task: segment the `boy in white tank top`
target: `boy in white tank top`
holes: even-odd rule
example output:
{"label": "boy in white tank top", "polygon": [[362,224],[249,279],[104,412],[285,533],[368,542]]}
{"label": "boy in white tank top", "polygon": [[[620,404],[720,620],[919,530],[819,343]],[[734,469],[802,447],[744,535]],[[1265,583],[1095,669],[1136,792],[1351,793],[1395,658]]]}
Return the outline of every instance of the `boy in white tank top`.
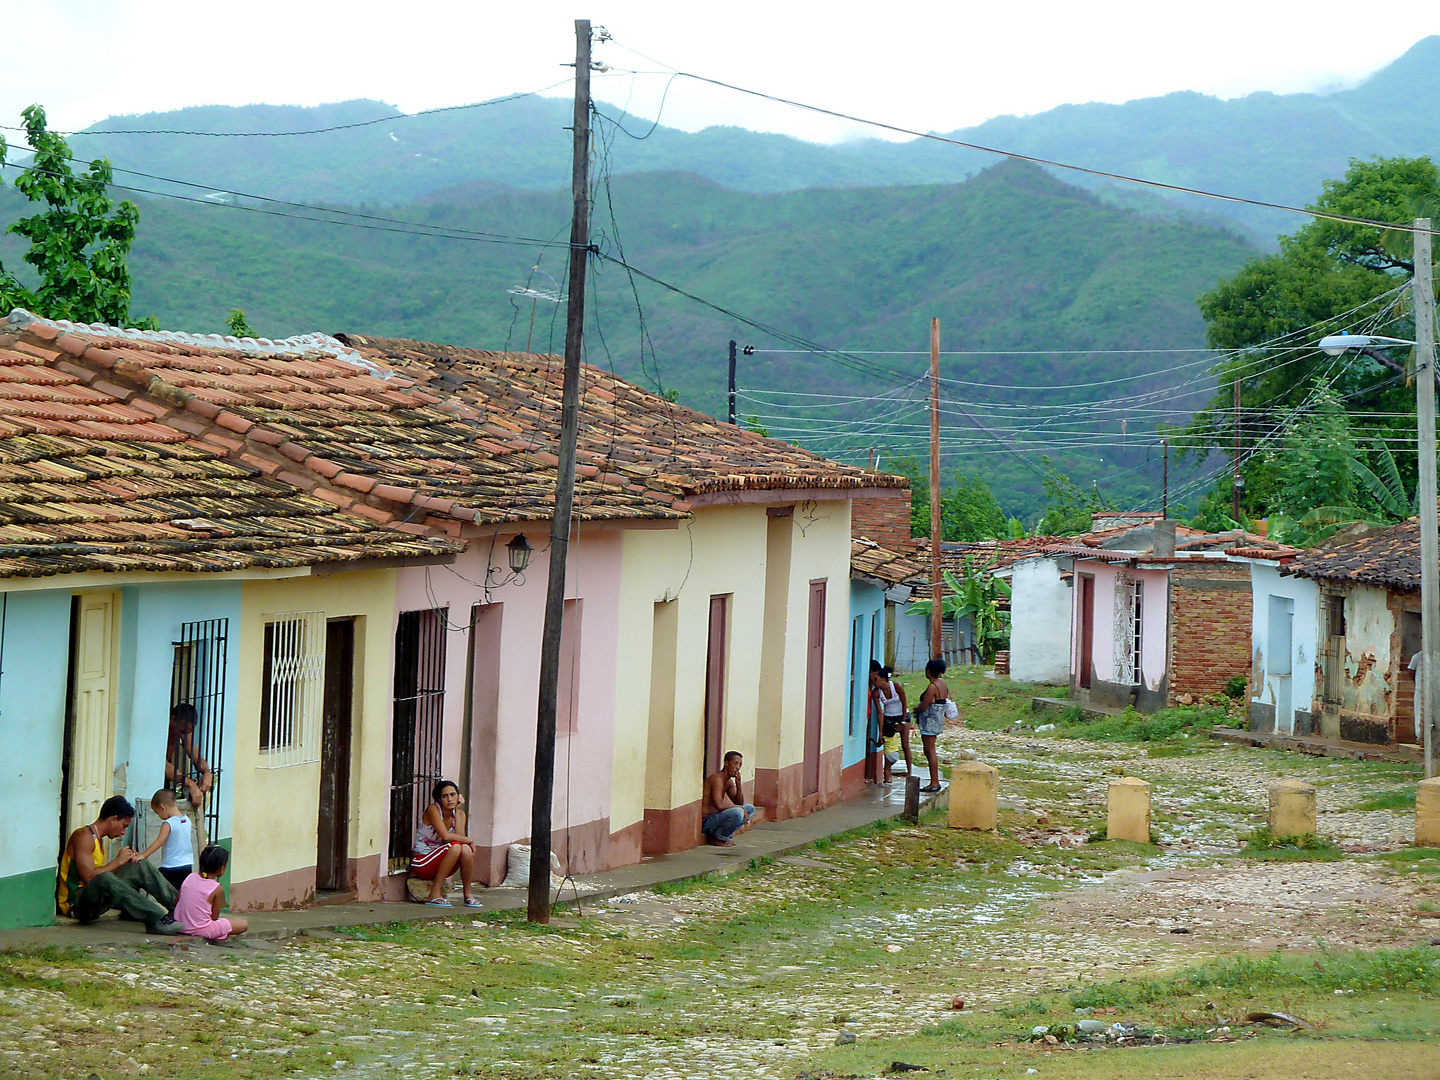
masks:
{"label": "boy in white tank top", "polygon": [[188,816],[179,810],[174,792],[163,787],[155,793],[151,800],[151,808],[163,820],[155,841],[139,856],[144,859],[163,847],[159,871],[177,890],[193,870],[194,860],[193,826]]}

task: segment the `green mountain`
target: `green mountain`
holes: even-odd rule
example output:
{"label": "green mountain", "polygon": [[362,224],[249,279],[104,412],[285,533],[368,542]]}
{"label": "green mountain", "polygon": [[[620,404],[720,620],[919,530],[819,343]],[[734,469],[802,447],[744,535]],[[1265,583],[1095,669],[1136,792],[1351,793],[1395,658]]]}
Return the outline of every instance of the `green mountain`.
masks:
{"label": "green mountain", "polygon": [[[597,260],[589,301],[588,359],[652,387],[678,390],[685,402],[723,416],[727,340],[758,348],[741,362],[740,385],[767,398],[741,404],[776,433],[849,460],[864,460],[870,446],[892,455],[925,451],[920,377],[927,367],[929,317],[941,318],[943,347],[980,354],[944,358],[945,378],[1031,388],[1006,392],[946,383],[946,462],[984,470],[1008,510],[1030,517],[1041,509],[1038,453],[1023,417],[1034,405],[1081,401],[1169,386],[1180,377],[1162,375],[1087,391],[1054,388],[1164,369],[1174,356],[1113,356],[1084,350],[1189,348],[1204,344],[1194,298],[1254,253],[1233,234],[1191,223],[1154,220],[1114,207],[1031,166],[1009,161],[962,184],[813,190],[776,194],[739,193],[692,174],[644,173],[617,177],[597,199],[594,237],[601,250],[634,266],[754,321],[832,348],[916,351],[911,355],[820,356],[767,350],[797,347],[637,278],[613,262]],[[564,336],[560,305],[515,297],[508,290],[563,281],[569,200],[560,192],[525,192],[483,185],[386,212],[397,218],[446,228],[561,241],[560,246],[451,240],[278,217],[241,207],[144,200],[132,259],[135,315],[157,315],[165,327],[221,333],[228,310],[240,306],[259,333],[273,337],[317,330],[418,337],[490,348],[558,349]],[[1098,449],[1060,449],[1054,457],[1086,483],[1143,464],[1149,441],[1125,452],[1118,425],[1097,434]],[[1158,502],[1158,460],[1121,480],[1111,493],[1118,502]],[[795,393],[882,398],[829,409]],[[13,190],[0,190],[0,220],[12,220],[22,209]],[[983,355],[988,350],[1080,350],[1079,355]],[[17,265],[13,238],[0,248],[7,267]],[[1176,405],[1198,405],[1208,386]],[[641,359],[641,317],[649,342]]]}
{"label": "green mountain", "polygon": [[[456,185],[488,181],[530,190],[560,189],[568,184],[570,103],[554,97],[525,99],[297,137],[199,137],[192,135],[118,134],[125,130],[224,132],[301,132],[395,116],[394,108],[376,101],[353,101],[311,108],[258,105],[236,108],[211,106],[108,119],[72,141],[80,155],[108,155],[117,166],[204,185],[175,189],[203,199],[212,189],[335,204],[404,204]],[[1120,104],[1073,104],[1025,117],[1001,117],[950,134],[956,138],[1021,153],[1255,198],[1303,206],[1325,178],[1341,175],[1350,156],[1440,153],[1440,37],[1431,36],[1354,89],[1326,94],[1252,94],[1232,101],[1182,92]],[[714,127],[692,134],[660,126],[647,139],[636,140],[602,123],[610,138],[601,159],[614,174],[683,170],[739,191],[771,193],[814,188],[957,182],[994,163],[995,157],[923,140],[897,143],[868,139],[827,146],[730,127]],[[1181,199],[1185,211],[1225,217],[1266,238],[1291,227],[1294,219],[1282,213],[1205,200]],[[1109,196],[1139,208],[1153,208],[1157,200],[1126,185]],[[630,117],[625,126],[637,134],[649,126]],[[1094,186],[1095,182],[1067,172],[1066,181]],[[620,107],[603,104],[602,113],[619,118]],[[135,177],[136,186],[157,186],[157,180]]]}

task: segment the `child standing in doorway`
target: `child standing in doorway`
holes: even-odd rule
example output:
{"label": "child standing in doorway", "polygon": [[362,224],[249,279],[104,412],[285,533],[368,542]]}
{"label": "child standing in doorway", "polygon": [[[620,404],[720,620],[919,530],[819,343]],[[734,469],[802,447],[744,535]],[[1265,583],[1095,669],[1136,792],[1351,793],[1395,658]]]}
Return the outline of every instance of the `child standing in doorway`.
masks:
{"label": "child standing in doorway", "polygon": [[160,862],[160,874],[178,890],[193,871],[194,860],[193,827],[189,817],[179,810],[175,793],[163,787],[152,796],[151,809],[163,820],[157,837],[138,858],[145,859],[158,850],[163,849]]}

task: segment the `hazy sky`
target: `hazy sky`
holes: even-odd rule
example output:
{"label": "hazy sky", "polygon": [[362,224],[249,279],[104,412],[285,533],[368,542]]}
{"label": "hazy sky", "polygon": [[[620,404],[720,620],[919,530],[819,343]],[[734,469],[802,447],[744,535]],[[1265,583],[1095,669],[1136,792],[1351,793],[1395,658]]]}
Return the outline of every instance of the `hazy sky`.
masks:
{"label": "hazy sky", "polygon": [[[619,68],[655,71],[666,65],[920,130],[950,130],[1002,114],[1038,112],[1065,102],[1119,101],[1187,89],[1229,97],[1256,91],[1322,90],[1352,83],[1392,60],[1425,35],[1440,33],[1440,3],[1390,0],[1382,24],[1361,20],[1375,32],[1345,33],[1331,29],[1355,25],[1354,5],[1330,0],[1229,2],[977,2],[869,4],[734,0],[721,4],[604,0],[581,4],[461,2],[194,0],[0,0],[6,26],[26,28],[8,51],[0,97],[0,124],[16,124],[19,110],[34,100],[46,105],[54,128],[71,130],[108,116],[208,104],[314,104],[360,97],[381,99],[410,111],[537,89],[568,78],[574,50],[573,18],[588,17],[616,38],[596,49],[596,58]],[[664,109],[663,123],[691,130],[720,122],[828,141],[864,133],[847,124],[677,79]],[[665,76],[613,74],[598,81],[595,95],[653,118]]]}

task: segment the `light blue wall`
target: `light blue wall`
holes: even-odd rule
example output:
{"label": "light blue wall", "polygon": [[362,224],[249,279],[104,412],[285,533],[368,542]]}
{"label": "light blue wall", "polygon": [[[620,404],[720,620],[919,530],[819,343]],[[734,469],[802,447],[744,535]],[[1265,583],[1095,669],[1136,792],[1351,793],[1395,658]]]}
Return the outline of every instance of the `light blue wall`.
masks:
{"label": "light blue wall", "polygon": [[231,767],[233,762],[241,598],[241,585],[237,582],[209,582],[201,581],[132,586],[122,590],[121,674],[117,707],[116,764],[126,778],[126,796],[147,814],[149,797],[163,784],[175,644],[180,638],[183,622],[229,618],[221,771],[217,782],[220,795],[221,819],[217,839],[233,836]]}
{"label": "light blue wall", "polygon": [[[866,709],[870,661],[872,657],[883,662],[884,592],[868,582],[852,579],[850,590],[850,629],[847,635],[847,647],[850,651],[852,696],[846,713],[842,754],[842,767],[848,767],[863,760],[865,755]],[[878,641],[874,630],[879,627]],[[859,632],[856,636],[857,619]]]}
{"label": "light blue wall", "polygon": [[59,846],[59,820],[65,696],[67,687],[71,598],[67,591],[6,593],[0,629],[4,643],[0,653],[0,777],[0,810],[8,824],[0,832],[0,896],[5,910],[0,910],[0,926],[44,925],[54,921],[54,872]]}

